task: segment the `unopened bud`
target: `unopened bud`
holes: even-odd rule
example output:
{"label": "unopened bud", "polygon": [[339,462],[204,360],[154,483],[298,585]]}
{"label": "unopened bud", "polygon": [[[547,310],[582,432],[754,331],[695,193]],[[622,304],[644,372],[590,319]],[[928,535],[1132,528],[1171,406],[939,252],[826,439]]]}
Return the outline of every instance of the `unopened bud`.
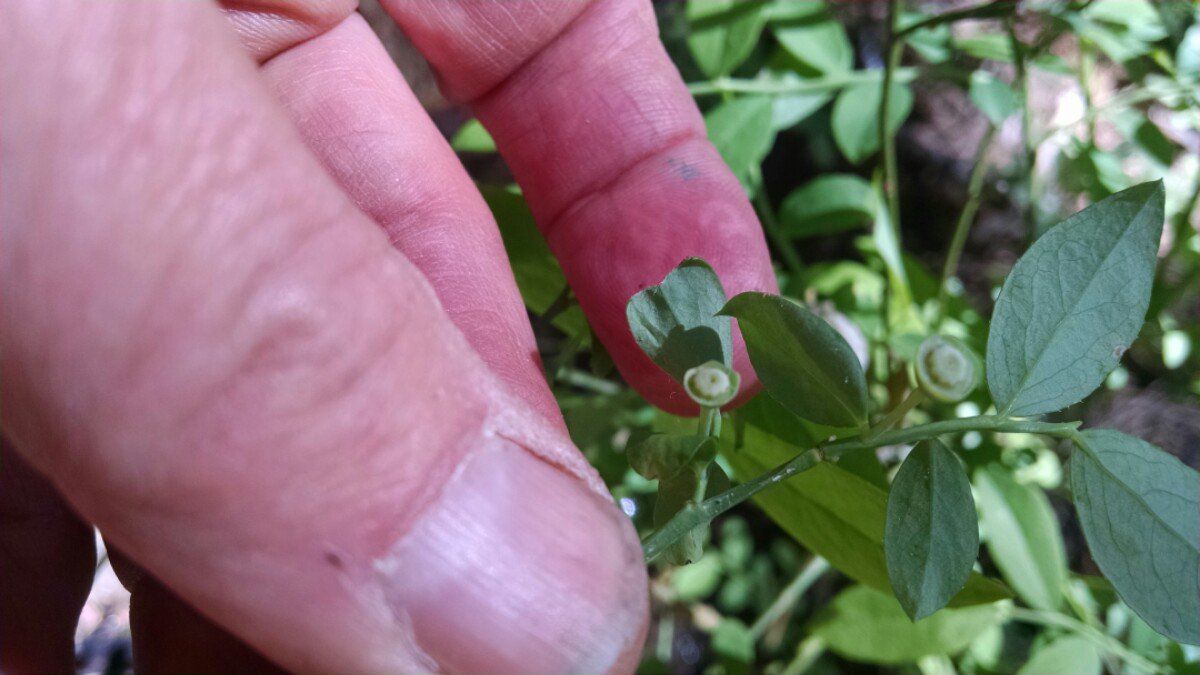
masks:
{"label": "unopened bud", "polygon": [[916,363],[916,374],[919,385],[930,397],[942,402],[956,402],[962,400],[973,391],[979,382],[980,366],[978,357],[964,344],[957,339],[939,335],[932,335],[924,340],[919,347]]}
{"label": "unopened bud", "polygon": [[710,361],[687,370],[683,380],[684,387],[690,397],[702,407],[718,408],[730,402],[738,391],[740,378],[736,372],[717,361]]}

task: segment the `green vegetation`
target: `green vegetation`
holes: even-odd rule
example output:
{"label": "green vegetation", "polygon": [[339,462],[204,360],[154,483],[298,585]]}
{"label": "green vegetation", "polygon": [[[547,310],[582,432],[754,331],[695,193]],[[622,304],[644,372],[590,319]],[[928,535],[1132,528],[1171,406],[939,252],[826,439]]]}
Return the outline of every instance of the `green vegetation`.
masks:
{"label": "green vegetation", "polygon": [[[1200,487],[1195,446],[1160,448],[1139,436],[1155,429],[1117,424],[1147,390],[1192,418],[1200,417],[1200,240],[1195,229],[1200,182],[1200,27],[1194,2],[1133,0],[989,2],[971,6],[910,2],[828,5],[818,0],[694,0],[659,7],[663,38],[706,116],[711,139],[747,191],[773,248],[781,293],[727,295],[709,265],[693,258],[629,301],[627,318],[639,346],[701,405],[698,421],[657,412],[619,382],[566,291],[560,274],[515,191],[487,188],[526,301],[545,335],[547,371],[574,437],[641,531],[653,584],[654,616],[642,670],[652,672],[852,672],[865,663],[906,672],[1200,672]],[[924,145],[900,151],[918,109],[936,109],[949,99],[970,106],[964,131],[946,145],[971,140],[957,206],[948,218],[935,214],[919,181],[906,174]],[[736,319],[764,391],[733,412],[719,411],[736,389],[731,321]],[[486,133],[474,125],[458,141],[463,151],[492,152]],[[1005,246],[1012,256],[989,260],[977,250]],[[993,211],[991,233],[973,236],[987,210]]]}

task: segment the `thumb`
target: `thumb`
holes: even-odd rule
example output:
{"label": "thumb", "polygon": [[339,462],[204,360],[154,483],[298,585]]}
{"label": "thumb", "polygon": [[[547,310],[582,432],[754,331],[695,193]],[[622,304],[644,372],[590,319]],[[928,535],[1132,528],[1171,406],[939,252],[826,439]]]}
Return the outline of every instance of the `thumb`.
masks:
{"label": "thumb", "polygon": [[345,198],[304,149],[212,8],[205,4],[75,5],[12,2],[0,8],[0,86],[23,95],[0,99],[5,154],[0,281],[7,290],[0,323],[3,430],[83,515],[101,527],[119,548],[196,608],[287,669],[307,671],[518,670],[632,670],[645,632],[646,576],[632,528],[565,437],[509,400],[443,312],[423,278]]}

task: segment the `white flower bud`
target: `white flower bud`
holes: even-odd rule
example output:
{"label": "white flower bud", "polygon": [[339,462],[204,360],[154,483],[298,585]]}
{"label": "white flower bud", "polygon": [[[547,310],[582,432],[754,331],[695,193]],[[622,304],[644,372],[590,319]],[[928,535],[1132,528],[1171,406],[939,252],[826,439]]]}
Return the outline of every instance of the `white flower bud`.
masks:
{"label": "white flower bud", "polygon": [[740,379],[737,373],[716,361],[710,361],[690,369],[685,373],[683,384],[689,396],[701,406],[711,408],[719,408],[732,400],[738,391]]}
{"label": "white flower bud", "polygon": [[953,338],[938,335],[934,335],[925,339],[920,345],[915,366],[916,374],[919,385],[930,397],[942,402],[958,402],[971,393],[978,384],[980,367],[978,359],[965,344]]}

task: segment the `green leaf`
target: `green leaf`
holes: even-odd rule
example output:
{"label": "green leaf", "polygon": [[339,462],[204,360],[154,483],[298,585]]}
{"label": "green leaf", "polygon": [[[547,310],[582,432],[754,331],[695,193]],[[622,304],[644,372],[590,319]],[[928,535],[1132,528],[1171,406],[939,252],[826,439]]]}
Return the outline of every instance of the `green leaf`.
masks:
{"label": "green leaf", "polygon": [[742,663],[752,663],[755,655],[755,639],[753,635],[744,623],[736,619],[722,618],[712,633],[711,647],[717,655]]}
{"label": "green leaf", "polygon": [[1064,18],[1081,38],[1094,44],[1114,61],[1121,62],[1129,61],[1150,51],[1152,43],[1168,36],[1159,14],[1148,0],[1098,0],[1079,13],[1067,13]]}
{"label": "green leaf", "polygon": [[888,499],[884,544],[889,578],[893,590],[905,613],[915,621],[927,617],[943,607],[967,583],[979,548],[978,527],[970,483],[960,460],[938,440],[931,440],[920,444],[908,455],[895,476]]}
{"label": "green leaf", "polygon": [[1013,62],[1013,54],[1010,42],[1007,36],[1002,33],[982,33],[976,35],[954,39],[954,44],[956,48],[976,58],[1004,62]]}
{"label": "green leaf", "polygon": [[871,222],[876,215],[877,201],[870,183],[859,177],[851,174],[828,174],[819,177],[792,191],[782,202],[779,214],[780,224],[785,234],[794,237],[806,237],[831,234],[860,227]]}
{"label": "green leaf", "polygon": [[1166,173],[1179,151],[1179,147],[1164,135],[1156,124],[1145,116],[1140,110],[1129,108],[1113,111],[1107,115],[1123,136],[1139,148],[1147,158],[1156,164],[1158,169]]}
{"label": "green leaf", "polygon": [[[834,104],[831,123],[834,140],[849,161],[856,164],[866,159],[880,149],[878,121],[882,86],[874,83],[862,83],[845,88],[839,95]],[[907,85],[893,82],[890,88],[891,98],[889,109],[888,130],[893,133],[899,128],[911,110],[913,99],[911,91]]]}
{"label": "green leaf", "polygon": [[837,426],[863,426],[867,420],[868,393],[865,377],[857,357],[841,335],[827,323],[794,301],[764,293],[749,292],[733,297],[721,311],[721,315],[736,317],[745,340],[751,362],[766,391],[783,406],[797,415],[815,422]]}
{"label": "green leaf", "polygon": [[844,29],[822,0],[794,0],[788,3],[789,16],[782,20],[773,21],[771,28],[777,40],[795,59],[824,75],[849,72],[853,67],[854,52]]}
{"label": "green leaf", "polygon": [[696,461],[708,462],[715,456],[716,448],[714,439],[706,436],[679,436],[667,434],[654,434],[629,449],[628,454],[630,466],[639,474],[650,480],[668,478],[690,466]]}
{"label": "green leaf", "polygon": [[[887,492],[836,464],[824,462],[756,496],[753,500],[785,531],[807,549],[824,558],[834,567],[849,577],[884,592],[891,593],[883,543],[886,519]],[[742,429],[743,445],[735,451],[732,425],[726,425],[721,452],[741,481],[761,474],[792,458],[802,448],[792,436],[805,431],[783,427],[768,432],[755,423],[746,423]],[[1010,596],[1001,584],[973,572],[965,587],[950,603],[951,607],[991,602]],[[777,410],[770,400],[760,395],[738,411],[752,414],[765,402],[766,413]],[[788,439],[781,438],[777,433],[787,434]],[[770,420],[778,423],[778,414]]]}
{"label": "green leaf", "polygon": [[772,146],[775,132],[772,123],[773,113],[772,98],[764,96],[751,96],[736,99],[723,103],[707,113],[705,119],[709,138],[733,173],[743,179],[749,171],[760,163]]}
{"label": "green leaf", "polygon": [[[484,184],[480,189],[497,222],[506,252],[519,290],[526,306],[536,314],[544,314],[567,286],[562,270],[538,228],[523,196],[516,189]],[[579,340],[584,344],[590,343],[590,329],[586,319],[578,305],[573,305],[554,319],[553,324],[571,337]]]}
{"label": "green leaf", "polygon": [[877,202],[881,206],[877,209],[870,242],[874,245],[875,252],[881,258],[887,271],[888,283],[887,323],[893,334],[898,335],[906,333],[924,333],[924,326],[917,311],[896,227],[891,218],[890,210],[884,205],[887,201],[882,188],[882,175],[877,173],[872,186],[875,191]]}
{"label": "green leaf", "polygon": [[680,382],[689,369],[709,361],[717,361],[729,367],[732,353],[731,322],[726,318],[715,316],[725,303],[725,295],[718,276],[707,263],[699,259],[691,258],[685,260],[664,278],[659,285],[649,287],[634,295],[627,304],[626,314],[635,341],[653,361]]}
{"label": "green leaf", "polygon": [[671,585],[679,600],[685,602],[692,602],[703,599],[715,592],[719,585],[723,575],[723,568],[720,555],[714,551],[704,555],[694,564],[674,570],[671,576]]}
{"label": "green leaf", "polygon": [[[809,117],[833,98],[833,91],[819,91],[774,95],[773,100],[772,128],[777,131],[789,128]],[[754,78],[758,81],[773,83],[780,86],[797,85],[811,79],[810,69],[783,50],[776,50],[767,63],[767,67]]]}
{"label": "green leaf", "polygon": [[[930,63],[943,63],[951,57],[950,44],[952,36],[949,24],[942,23],[931,27],[920,29],[909,34],[905,40],[908,46],[912,48],[916,53]],[[902,11],[898,28],[903,29],[929,17],[921,12],[907,11]]]}
{"label": "green leaf", "polygon": [[708,77],[718,77],[728,74],[748,57],[757,43],[765,22],[764,3],[757,0],[689,0],[684,11],[689,27],[687,43],[698,66]]}
{"label": "green leaf", "polygon": [[1063,589],[1067,578],[1067,566],[1059,527],[1047,498],[1040,489],[1017,483],[1003,466],[992,464],[975,470],[976,495],[983,524],[984,540],[990,554],[1005,580],[1023,601],[1035,608],[1054,610],[1061,606]]}
{"label": "green leaf", "polygon": [[929,655],[952,655],[964,649],[977,635],[1002,621],[1004,612],[1003,604],[995,603],[959,609],[945,609],[914,623],[905,614],[895,599],[886,594],[864,586],[855,586],[840,593],[818,616],[810,626],[811,633],[825,640],[833,651],[851,660],[880,664],[904,664]]}
{"label": "green leaf", "polygon": [[1016,93],[1009,85],[985,70],[977,70],[971,74],[969,88],[969,95],[972,101],[994,125],[999,125],[1017,110],[1019,103],[1019,99]]}
{"label": "green leaf", "polygon": [[1200,475],[1172,456],[1143,440],[1110,430],[1089,430],[1082,432],[1082,442],[1070,461],[1070,484],[1076,509],[1093,558],[1123,600],[1151,627],[1176,641],[1195,645],[1200,643]]}
{"label": "green leaf", "polygon": [[1070,672],[1074,675],[1099,675],[1102,671],[1101,656],[1091,640],[1077,635],[1064,635],[1034,651],[1029,660],[1018,670],[1018,675],[1059,675]]}
{"label": "green leaf", "polygon": [[[667,478],[660,479],[655,504],[653,521],[656,528],[663,526],[695,497],[700,477],[698,472],[690,469],[685,469]],[[674,565],[687,565],[700,559],[703,553],[703,544],[708,531],[707,526],[701,526],[688,531],[685,535],[665,550],[659,558],[661,562]]]}
{"label": "green leaf", "polygon": [[987,346],[987,380],[1000,415],[1033,415],[1055,411],[1078,401],[1098,387],[1139,333],[1149,302],[1158,245],[1163,223],[1164,197],[1162,181],[1138,185],[1083,209],[1043,235],[1015,265],[997,299]]}
{"label": "green leaf", "polygon": [[1177,49],[1176,62],[1177,76],[1182,81],[1194,81],[1200,79],[1200,23],[1195,23],[1187,30]]}
{"label": "green leaf", "polygon": [[495,143],[490,134],[477,119],[470,119],[456,132],[451,141],[452,148],[457,152],[496,153]]}

